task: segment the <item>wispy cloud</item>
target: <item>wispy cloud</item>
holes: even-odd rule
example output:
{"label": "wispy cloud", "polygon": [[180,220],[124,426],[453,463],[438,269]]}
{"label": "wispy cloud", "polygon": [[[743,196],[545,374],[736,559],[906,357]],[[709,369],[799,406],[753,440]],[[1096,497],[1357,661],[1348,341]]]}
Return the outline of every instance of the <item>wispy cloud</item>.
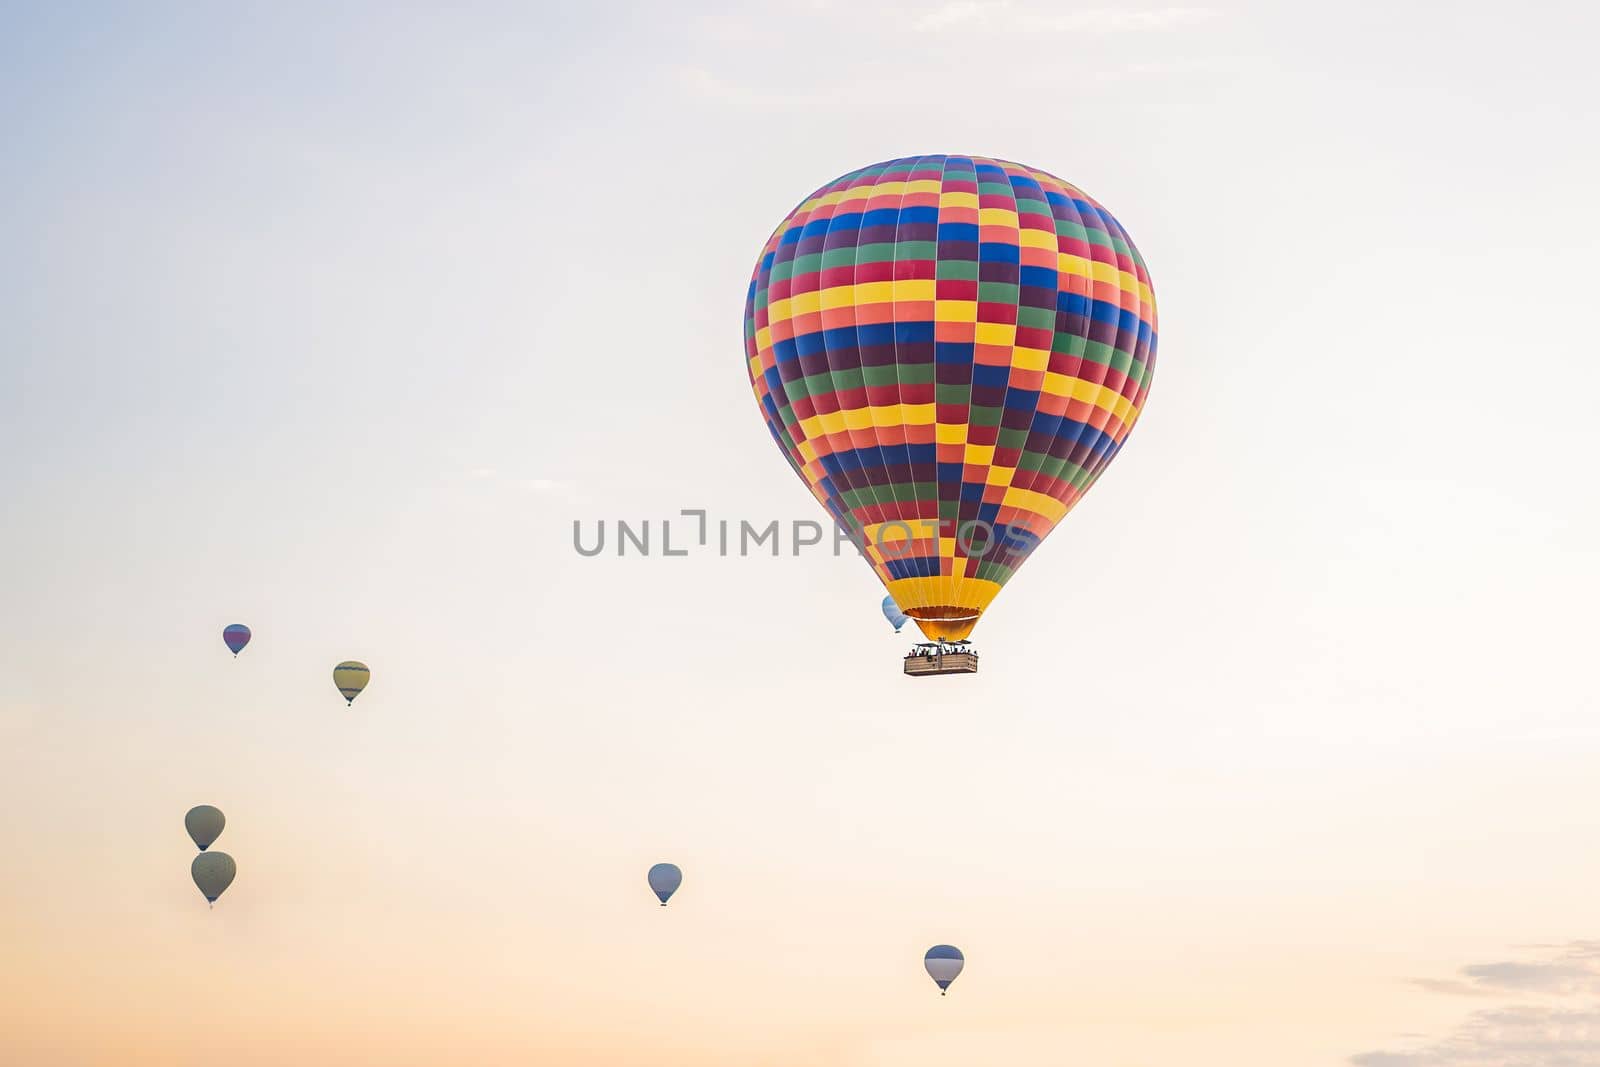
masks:
{"label": "wispy cloud", "polygon": [[1350,1062],[1358,1067],[1600,1067],[1600,1007],[1572,1009],[1521,1006],[1477,1012],[1443,1041],[1408,1052],[1375,1051],[1353,1056]]}
{"label": "wispy cloud", "polygon": [[1170,7],[1147,9],[1095,8],[1061,11],[1003,0],[951,0],[925,14],[914,23],[917,29],[926,32],[975,29],[1008,32],[1105,33],[1162,32],[1200,24],[1219,16],[1217,9],[1197,7]]}
{"label": "wispy cloud", "polygon": [[1564,945],[1526,946],[1544,954],[1547,958],[1536,960],[1510,960],[1471,965],[1460,969],[1459,978],[1451,979],[1419,978],[1410,983],[1429,992],[1473,996],[1536,993],[1557,995],[1600,994],[1600,941],[1575,941]]}
{"label": "wispy cloud", "polygon": [[1470,982],[1453,979],[1438,979],[1420,978],[1411,980],[1410,984],[1424,991],[1457,996],[1494,997],[1501,995],[1495,991]]}
{"label": "wispy cloud", "polygon": [[1600,994],[1600,941],[1576,941],[1560,946],[1534,946],[1544,953],[1544,959],[1498,961],[1464,967],[1454,979],[1413,979],[1411,984],[1427,991],[1456,996],[1518,998],[1530,995],[1578,1001],[1570,1005],[1516,1004],[1476,1011],[1450,1035],[1409,1051],[1370,1051],[1350,1058],[1355,1067],[1600,1067],[1600,1004],[1593,999]]}
{"label": "wispy cloud", "polygon": [[1514,961],[1497,962],[1466,967],[1462,972],[1467,978],[1483,987],[1514,992],[1531,992],[1566,995],[1588,992],[1600,992],[1600,971],[1590,959],[1565,957],[1556,961],[1531,963]]}

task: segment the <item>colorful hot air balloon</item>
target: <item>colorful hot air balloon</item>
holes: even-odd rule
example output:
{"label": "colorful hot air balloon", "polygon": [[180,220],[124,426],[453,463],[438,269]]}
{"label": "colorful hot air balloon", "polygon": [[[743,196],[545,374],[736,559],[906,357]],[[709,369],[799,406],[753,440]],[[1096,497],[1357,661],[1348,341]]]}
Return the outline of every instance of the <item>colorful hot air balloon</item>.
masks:
{"label": "colorful hot air balloon", "polygon": [[219,809],[209,805],[200,805],[191,809],[186,813],[184,821],[186,830],[200,851],[205,851],[220,835],[225,825],[225,817]]}
{"label": "colorful hot air balloon", "polygon": [[196,885],[209,902],[213,904],[231,884],[236,874],[236,864],[232,857],[225,853],[217,852],[203,852],[196,856],[191,865],[191,875]]}
{"label": "colorful hot air balloon", "polygon": [[647,874],[647,880],[650,888],[657,896],[662,906],[665,907],[669,899],[682,884],[682,872],[676,865],[669,863],[658,863],[651,867]]}
{"label": "colorful hot air balloon", "polygon": [[894,628],[894,633],[899,633],[904,624],[908,620],[908,616],[900,611],[892,596],[885,596],[882,602],[881,608],[884,615]]}
{"label": "colorful hot air balloon", "polygon": [[365,664],[358,661],[345,661],[338,664],[333,671],[333,679],[340,692],[347,700],[347,707],[364,690],[370,678],[370,670]]}
{"label": "colorful hot air balloon", "polygon": [[236,656],[249,642],[251,638],[251,632],[248,626],[241,624],[232,624],[224,628],[223,635],[223,640],[230,651]]}
{"label": "colorful hot air balloon", "polygon": [[936,945],[927,951],[924,961],[925,969],[941,990],[941,995],[945,995],[950,985],[962,972],[964,965],[964,957],[959,949],[948,945]]}
{"label": "colorful hot air balloon", "polygon": [[1156,313],[1148,272],[1125,230],[1103,207],[1076,188],[1040,170],[988,158],[936,155],[896,160],[855,170],[811,194],[777,227],[760,256],[749,287],[744,323],[748,372],[768,429],[789,462],[840,526],[861,538],[872,566],[896,603],[931,640],[965,640],[984,610],[1040,541],[1081,498],[1120,449],[1145,404],[1156,350]]}

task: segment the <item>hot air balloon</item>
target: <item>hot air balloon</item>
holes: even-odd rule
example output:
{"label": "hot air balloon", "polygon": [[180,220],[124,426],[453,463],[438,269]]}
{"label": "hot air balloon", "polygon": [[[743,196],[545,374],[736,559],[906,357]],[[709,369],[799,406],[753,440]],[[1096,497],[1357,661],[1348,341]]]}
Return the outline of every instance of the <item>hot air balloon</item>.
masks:
{"label": "hot air balloon", "polygon": [[769,431],[788,462],[838,525],[855,537],[895,603],[934,642],[963,642],[992,601],[1046,534],[1073,508],[1116,456],[1145,405],[1157,344],[1156,311],[1147,268],[1123,227],[1099,204],[1069,183],[1025,165],[974,156],[934,155],[894,160],[850,172],[807,197],[775,230],[759,257],[748,290],[744,322],[748,376]]}
{"label": "hot air balloon", "polygon": [[215,902],[229,886],[236,876],[236,864],[232,857],[225,853],[203,852],[196,856],[191,866],[192,879],[211,905]]}
{"label": "hot air balloon", "polygon": [[647,874],[647,880],[650,888],[657,896],[662,906],[665,907],[669,899],[682,884],[682,872],[676,865],[669,863],[658,863],[651,867]]}
{"label": "hot air balloon", "polygon": [[225,825],[225,817],[219,809],[209,805],[201,805],[190,809],[186,814],[184,821],[186,830],[198,848],[203,852],[215,841],[223,830]]}
{"label": "hot air balloon", "polygon": [[361,693],[368,683],[370,676],[370,670],[365,664],[358,661],[345,661],[338,664],[333,671],[333,679],[340,692],[347,700],[347,707]]}
{"label": "hot air balloon", "polygon": [[236,656],[249,642],[251,638],[251,631],[248,626],[241,624],[231,624],[223,629],[223,640],[230,651]]}
{"label": "hot air balloon", "polygon": [[941,990],[941,995],[945,995],[950,985],[962,972],[964,965],[964,957],[959,949],[948,945],[936,945],[927,951],[924,961],[925,969]]}
{"label": "hot air balloon", "polygon": [[899,633],[909,617],[900,611],[892,596],[885,596],[882,602],[881,608],[884,615],[894,628],[895,633]]}

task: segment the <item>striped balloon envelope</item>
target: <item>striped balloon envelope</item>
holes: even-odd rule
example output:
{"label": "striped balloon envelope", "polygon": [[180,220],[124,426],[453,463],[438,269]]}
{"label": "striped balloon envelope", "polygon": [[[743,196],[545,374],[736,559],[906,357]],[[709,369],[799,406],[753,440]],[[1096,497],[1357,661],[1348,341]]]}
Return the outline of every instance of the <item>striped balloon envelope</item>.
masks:
{"label": "striped balloon envelope", "polygon": [[370,679],[370,671],[366,664],[356,661],[345,661],[337,664],[333,671],[333,679],[339,691],[347,700],[347,705],[352,704],[354,699],[363,691]]}
{"label": "striped balloon envelope", "polygon": [[236,656],[249,642],[252,635],[249,627],[242,624],[231,624],[224,628],[223,637],[226,647]]}
{"label": "striped balloon envelope", "polygon": [[1143,409],[1154,363],[1158,325],[1149,274],[1126,231],[1105,209],[1077,188],[1040,170],[983,157],[932,155],[881,163],[850,172],[807,197],[777,228],[761,252],[748,291],[744,327],[748,373],[768,429],[788,461],[838,524],[858,540],[892,598],[930,639],[962,640],[1043,537],[1073,508],[1116,456]]}
{"label": "striped balloon envelope", "polygon": [[964,969],[964,956],[958,948],[948,945],[936,945],[926,951],[924,961],[925,969],[944,995],[949,987]]}

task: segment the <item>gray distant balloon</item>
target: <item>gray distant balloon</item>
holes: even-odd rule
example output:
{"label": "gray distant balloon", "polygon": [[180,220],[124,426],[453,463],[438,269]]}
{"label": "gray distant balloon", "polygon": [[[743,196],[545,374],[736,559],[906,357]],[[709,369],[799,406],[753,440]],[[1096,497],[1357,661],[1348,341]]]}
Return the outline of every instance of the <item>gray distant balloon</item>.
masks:
{"label": "gray distant balloon", "polygon": [[925,969],[941,991],[941,995],[945,995],[950,985],[961,973],[964,968],[964,955],[959,949],[949,945],[935,945],[925,953]]}
{"label": "gray distant balloon", "polygon": [[186,813],[184,822],[187,832],[201,851],[205,850],[220,836],[225,824],[225,817],[219,809],[209,805],[200,805],[191,809]]}
{"label": "gray distant balloon", "polygon": [[234,880],[236,873],[236,864],[232,857],[225,853],[212,853],[206,852],[196,856],[191,866],[191,873],[196,885],[209,902],[213,904]]}
{"label": "gray distant balloon", "polygon": [[669,863],[658,863],[650,868],[647,875],[649,887],[657,896],[663,907],[680,886],[682,881],[682,872],[676,865]]}

